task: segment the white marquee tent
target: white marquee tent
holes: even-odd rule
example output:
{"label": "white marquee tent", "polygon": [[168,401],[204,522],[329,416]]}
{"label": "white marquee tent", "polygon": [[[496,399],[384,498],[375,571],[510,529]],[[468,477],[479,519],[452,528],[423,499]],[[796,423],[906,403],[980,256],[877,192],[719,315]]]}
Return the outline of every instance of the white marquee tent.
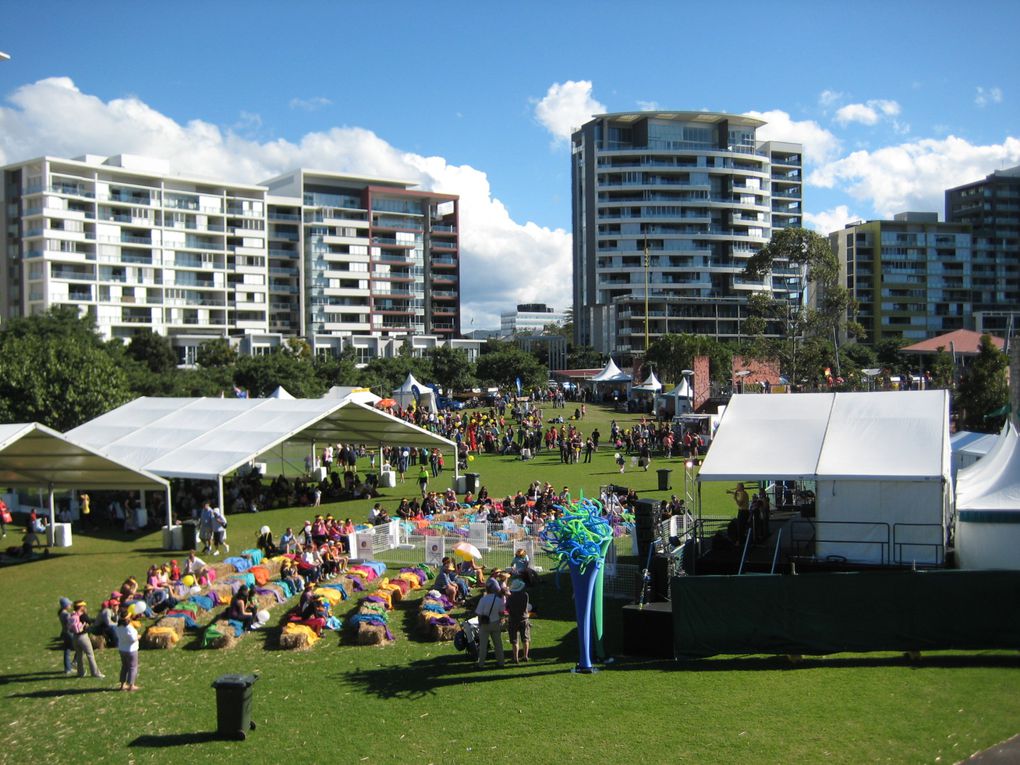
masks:
{"label": "white marquee tent", "polygon": [[957,566],[967,569],[1020,569],[1020,470],[1020,441],[1014,428],[1008,424],[999,436],[996,444],[986,457],[969,468],[959,471],[960,485],[957,493],[956,544]]}
{"label": "white marquee tent", "polygon": [[392,396],[401,408],[406,409],[415,403],[415,389],[417,389],[420,400],[420,406],[435,412],[437,408],[434,390],[419,382],[410,372],[403,384],[392,391]]}
{"label": "white marquee tent", "polygon": [[653,371],[652,370],[646,380],[639,385],[633,386],[632,390],[642,392],[655,394],[661,391],[663,387]]}
{"label": "white marquee tent", "polygon": [[382,399],[368,388],[348,386],[333,386],[322,398],[336,400],[349,399],[358,403],[373,405]]}
{"label": "white marquee tent", "polygon": [[621,371],[611,357],[605,367],[598,373],[589,379],[594,383],[624,383],[632,381],[632,376]]}
{"label": "white marquee tent", "polygon": [[167,478],[187,478],[217,481],[221,506],[223,502],[223,477],[286,441],[311,444],[344,442],[399,445],[432,448],[455,454],[455,443],[372,407],[349,400],[304,399],[150,398],[144,396],[68,432],[67,437],[130,467]]}
{"label": "white marquee tent", "polygon": [[815,554],[822,558],[833,556],[864,563],[941,563],[952,504],[947,391],[908,392],[795,394],[780,396],[737,395],[731,399],[698,477],[698,481],[777,480],[815,481],[816,487]]}
{"label": "white marquee tent", "polygon": [[55,521],[54,489],[85,489],[168,490],[168,482],[159,476],[106,455],[81,443],[71,436],[63,434],[37,423],[0,424],[0,486],[8,487],[49,489],[51,530]]}
{"label": "white marquee tent", "polygon": [[959,470],[968,467],[987,455],[998,441],[998,434],[981,433],[966,431],[960,431],[951,435],[952,465],[952,473],[954,478]]}

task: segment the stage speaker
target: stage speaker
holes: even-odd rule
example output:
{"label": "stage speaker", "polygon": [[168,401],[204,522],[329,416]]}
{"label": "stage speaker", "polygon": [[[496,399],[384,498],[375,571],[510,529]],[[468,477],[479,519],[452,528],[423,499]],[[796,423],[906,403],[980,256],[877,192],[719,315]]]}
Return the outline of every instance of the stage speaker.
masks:
{"label": "stage speaker", "polygon": [[670,590],[669,573],[669,556],[665,555],[657,554],[653,556],[650,571],[652,580],[650,589],[651,591],[650,601],[666,601],[670,600],[669,594]]}
{"label": "stage speaker", "polygon": [[656,537],[658,525],[661,519],[659,511],[659,503],[651,500],[638,500],[635,504],[635,535],[638,553],[638,565],[643,569],[647,564],[649,553],[649,549]]}

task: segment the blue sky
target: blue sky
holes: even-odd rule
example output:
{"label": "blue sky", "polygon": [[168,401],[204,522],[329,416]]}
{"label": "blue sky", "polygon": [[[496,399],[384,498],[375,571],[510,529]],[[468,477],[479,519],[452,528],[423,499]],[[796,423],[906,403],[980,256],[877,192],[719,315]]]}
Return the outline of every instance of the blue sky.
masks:
{"label": "blue sky", "polygon": [[0,64],[0,161],[7,163],[41,154],[142,153],[167,157],[180,172],[257,181],[296,164],[407,179],[463,196],[465,311],[480,326],[492,326],[499,311],[525,300],[567,305],[570,271],[569,129],[594,113],[650,109],[755,112],[769,121],[770,137],[804,141],[810,162],[804,202],[810,224],[826,231],[851,219],[883,217],[904,209],[941,210],[943,189],[1020,163],[1020,50],[1012,39],[1020,25],[1020,2],[814,2],[697,4],[676,2],[559,3],[393,2],[384,4],[327,2],[21,3],[6,5],[0,45],[13,59]]}

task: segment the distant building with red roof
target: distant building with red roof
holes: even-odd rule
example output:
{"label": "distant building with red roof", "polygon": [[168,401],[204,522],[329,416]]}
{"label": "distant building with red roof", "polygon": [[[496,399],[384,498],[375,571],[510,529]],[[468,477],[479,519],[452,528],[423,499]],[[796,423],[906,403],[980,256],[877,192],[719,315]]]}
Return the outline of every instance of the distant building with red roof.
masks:
{"label": "distant building with red roof", "polygon": [[[965,356],[973,356],[978,354],[982,333],[964,329],[960,329],[931,338],[900,349],[902,353],[923,354],[932,354],[937,352],[940,348],[947,352]],[[991,335],[992,341],[1001,351],[1004,347],[1004,339]]]}

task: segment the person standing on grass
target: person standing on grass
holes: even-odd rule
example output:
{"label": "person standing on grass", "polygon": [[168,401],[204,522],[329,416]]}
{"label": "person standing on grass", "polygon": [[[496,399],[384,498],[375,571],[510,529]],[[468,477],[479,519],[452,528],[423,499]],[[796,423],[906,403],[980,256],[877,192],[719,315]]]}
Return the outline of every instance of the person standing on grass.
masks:
{"label": "person standing on grass", "polygon": [[477,667],[483,669],[488,653],[488,645],[491,639],[493,645],[498,668],[504,667],[504,652],[501,634],[502,627],[501,623],[502,613],[506,605],[501,586],[495,582],[490,582],[486,587],[487,594],[481,598],[475,610],[478,620],[479,641]]}
{"label": "person standing on grass", "polygon": [[75,651],[75,659],[79,678],[85,677],[85,660],[87,659],[91,676],[97,678],[102,678],[106,676],[99,671],[94,654],[88,630],[91,621],[87,613],[87,605],[85,601],[79,600],[74,603],[74,608],[69,618],[68,625]]}
{"label": "person standing on grass", "polygon": [[117,626],[115,629],[117,637],[117,645],[121,660],[120,681],[120,691],[136,691],[140,688],[136,684],[138,670],[138,658],[139,636],[137,631],[131,622],[129,613],[123,609],[119,615]]}
{"label": "person standing on grass", "polygon": [[59,602],[58,618],[61,626],[60,638],[63,649],[63,655],[64,675],[71,675],[73,672],[73,664],[74,648],[73,637],[70,630],[70,619],[72,612],[72,602],[67,597],[60,597]]}
{"label": "person standing on grass", "polygon": [[424,462],[421,462],[418,474],[418,482],[422,497],[424,498],[427,494],[429,474]]}
{"label": "person standing on grass", "polygon": [[211,509],[212,519],[212,537],[214,548],[213,556],[218,556],[220,552],[221,545],[228,554],[230,550],[230,546],[226,541],[226,529],[228,524],[222,509],[218,506]]}
{"label": "person standing on grass", "polygon": [[506,601],[506,606],[508,614],[508,629],[509,639],[512,650],[514,663],[518,664],[520,660],[520,649],[523,644],[523,661],[530,661],[529,652],[531,639],[530,630],[530,620],[531,610],[530,601],[525,582],[519,578],[513,578],[510,583],[510,593]]}

